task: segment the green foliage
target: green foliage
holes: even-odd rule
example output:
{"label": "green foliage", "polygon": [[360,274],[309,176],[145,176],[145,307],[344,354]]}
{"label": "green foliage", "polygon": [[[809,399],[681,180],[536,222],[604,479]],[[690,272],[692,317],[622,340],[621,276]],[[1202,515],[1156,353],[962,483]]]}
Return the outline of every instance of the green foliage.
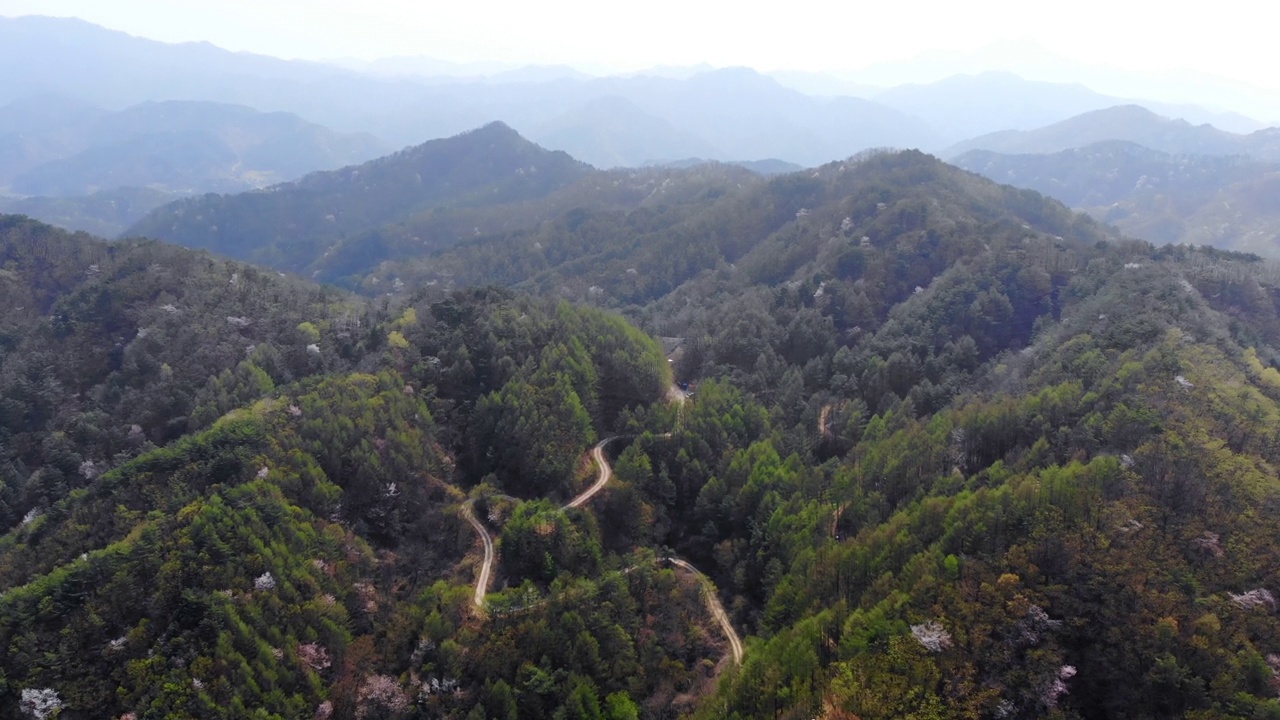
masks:
{"label": "green foliage", "polygon": [[545,585],[561,575],[567,567],[586,574],[595,573],[602,559],[599,539],[600,531],[588,514],[560,511],[544,499],[521,504],[503,527],[502,545],[506,570],[514,578],[528,578]]}
{"label": "green foliage", "polygon": [[[628,314],[661,331],[672,355],[616,315],[493,289],[422,290],[406,303],[367,303],[317,291],[261,323],[226,322],[275,292],[270,276],[241,298],[249,270],[141,245],[105,249],[13,220],[6,297],[42,310],[2,316],[0,506],[9,528],[0,540],[0,706],[24,687],[56,687],[74,712],[307,716],[329,701],[335,717],[386,715],[441,717],[1067,717],[1270,716],[1280,627],[1272,594],[1280,582],[1274,536],[1280,425],[1280,328],[1273,271],[1250,258],[1120,241],[1035,194],[994,187],[913,152],[867,157],[670,208],[567,210],[538,231],[564,262],[534,273],[508,268],[528,289],[557,289],[667,262],[659,281],[629,286]],[[217,352],[141,345],[119,364],[97,347],[134,323],[160,260],[197,269],[184,302],[194,323],[221,327]],[[678,555],[708,573],[733,624],[749,635],[745,663],[732,671],[696,579],[659,559]],[[115,435],[127,388],[186,395],[161,426]],[[583,509],[558,509],[594,475],[590,444],[611,434],[615,478]],[[498,542],[484,609],[472,604],[482,546],[463,508]],[[39,341],[84,350],[76,363],[42,351]],[[450,259],[457,263],[493,248],[483,238]],[[675,397],[669,364],[692,393]],[[84,461],[103,458],[103,473],[81,473]],[[28,253],[20,243],[33,233],[45,244]]]}

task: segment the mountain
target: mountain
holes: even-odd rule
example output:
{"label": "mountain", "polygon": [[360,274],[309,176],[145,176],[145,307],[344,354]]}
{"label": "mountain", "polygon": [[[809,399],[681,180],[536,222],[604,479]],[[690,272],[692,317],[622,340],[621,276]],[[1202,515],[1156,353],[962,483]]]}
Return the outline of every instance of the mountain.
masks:
{"label": "mountain", "polygon": [[[1023,130],[1062,120],[1078,113],[1135,101],[1107,97],[1073,84],[1026,81],[1005,73],[986,73],[888,89],[871,98],[869,88],[800,72],[770,77],[745,68],[657,68],[627,76],[591,77],[563,67],[458,66],[425,58],[401,58],[346,67],[227,52],[209,45],[157,43],[66,18],[0,18],[0,67],[13,70],[0,78],[0,104],[36,95],[58,95],[83,104],[115,110],[147,101],[169,100],[237,104],[268,112],[288,112],[342,133],[369,133],[393,147],[415,145],[499,120],[549,144],[571,146],[574,137],[596,138],[576,149],[585,159],[632,164],[697,155],[724,161],[772,158],[812,167],[872,147],[909,147],[937,150],[969,137],[999,130]],[[1185,105],[1143,103],[1158,111],[1199,122],[1213,121],[1240,131],[1258,128],[1249,118]],[[30,68],[30,57],[47,56],[51,48],[57,50],[57,61]],[[640,139],[657,143],[646,152],[623,150]],[[0,139],[0,158],[20,156]],[[639,109],[621,108],[618,97]]]}
{"label": "mountain", "polygon": [[1026,131],[1012,130],[992,133],[953,145],[941,154],[946,158],[956,157],[970,150],[978,149],[1009,154],[1029,154],[1052,153],[1110,140],[1126,141],[1165,153],[1223,155],[1272,152],[1269,148],[1262,146],[1263,130],[1246,137],[1226,132],[1208,125],[1195,126],[1183,120],[1164,118],[1138,105],[1123,105],[1085,113],[1044,127]]}
{"label": "mountain", "polygon": [[[111,110],[151,100],[205,101],[252,107],[265,112],[287,112],[341,132],[366,132],[399,147],[453,135],[497,119],[536,137],[541,127],[553,132],[563,117],[561,136],[576,128],[605,146],[622,140],[610,123],[620,118],[615,100],[621,97],[661,123],[622,110],[632,139],[668,139],[669,143],[625,155],[630,163],[706,155],[723,161],[775,157],[808,167],[871,147],[925,145],[931,142],[923,124],[872,101],[814,99],[746,68],[698,72],[694,67],[676,73],[678,76],[587,77],[553,67],[482,78],[386,77],[320,64],[232,53],[208,45],[157,43],[70,19],[0,18],[0,68],[13,68],[0,79],[0,104],[33,95],[57,95]],[[29,69],[29,58],[57,50],[58,62]],[[598,103],[616,106],[602,114]]]}
{"label": "mountain", "polygon": [[864,98],[872,98],[885,88],[877,86],[849,81],[830,73],[784,70],[769,72],[768,75],[786,87],[793,89],[811,96],[826,97],[844,96]]}
{"label": "mountain", "polygon": [[[133,186],[180,193],[244,190],[298,177],[310,171],[333,168],[369,159],[382,151],[382,146],[370,136],[339,134],[286,113],[260,113],[249,108],[212,102],[147,102],[115,113],[85,111],[70,113],[55,112],[44,125],[23,127],[0,119],[0,146],[28,148],[21,161],[7,166],[0,180],[6,180],[10,191],[26,195],[65,196],[87,195],[102,189]],[[43,100],[26,100],[4,110],[5,115],[19,117]]]}
{"label": "mountain", "polygon": [[1153,192],[1138,193],[1109,207],[1090,209],[1093,216],[1124,229],[1127,234],[1157,242],[1182,243],[1211,246],[1255,254],[1269,258],[1280,257],[1280,189],[1280,166],[1270,165],[1256,168],[1242,179],[1211,191],[1183,196]]}
{"label": "mountain", "polygon": [[[283,100],[313,84],[337,77],[355,78],[354,74],[318,64],[283,60],[257,55],[225,51],[207,43],[168,44],[127,35],[72,18],[25,16],[0,18],[0,67],[26,67],[26,73],[7,73],[0,83],[0,103],[40,94],[54,94],[113,109],[158,99],[214,101],[277,109],[275,105],[255,101],[269,98],[273,90],[284,91]],[[30,63],[32,57],[49,58],[48,62]]]}
{"label": "mountain", "polygon": [[[1109,104],[1137,103],[1171,117],[1183,117],[1196,124],[1208,123],[1233,132],[1247,133],[1257,129],[1257,118],[1272,124],[1280,122],[1280,101],[1274,92],[1258,86],[1187,68],[1126,70],[1109,63],[1071,58],[1048,49],[1034,40],[1025,38],[1006,39],[975,48],[925,51],[913,58],[890,60],[841,74],[850,80],[887,88],[909,83],[927,84],[959,74],[970,75],[1014,72],[1031,81],[1065,84],[1082,84],[1117,101]],[[1169,109],[1189,105],[1193,108],[1188,115]],[[1214,115],[1221,122],[1225,111],[1227,124],[1220,124],[1206,115]]]}
{"label": "mountain", "polygon": [[1269,256],[1280,254],[1280,206],[1272,200],[1280,166],[1236,156],[1172,155],[1118,140],[1050,154],[1004,155],[987,151],[971,151],[956,158],[955,164],[998,181],[1035,190],[1117,226],[1127,234],[1157,243],[1205,244]]}
{"label": "mountain", "polygon": [[85,138],[95,123],[107,114],[105,110],[83,103],[56,96],[43,95],[24,98],[0,107],[0,187],[7,187],[15,177],[53,159],[69,156],[85,148]]}
{"label": "mountain", "polygon": [[333,243],[353,233],[398,221],[433,207],[484,205],[541,197],[585,175],[591,169],[563,153],[547,151],[527,141],[506,125],[494,123],[453,138],[433,141],[361,165],[311,175],[260,191],[235,195],[208,195],[176,202],[152,213],[130,229],[128,235],[144,235],[292,270],[302,269],[318,259]]}
{"label": "mountain", "polygon": [[179,198],[175,194],[149,188],[121,187],[100,191],[88,196],[70,197],[29,197],[23,198],[0,196],[0,213],[25,215],[49,224],[68,229],[87,232],[100,237],[114,238],[157,208]]}
{"label": "mountain", "polygon": [[[621,410],[630,413],[660,398],[670,376],[657,343],[605,313],[480,292],[399,309],[394,323],[357,297],[151,241],[106,243],[17,218],[0,217],[2,275],[0,447],[0,636],[1,712],[29,716],[24,708],[112,716],[147,710],[197,717],[294,717],[299,713],[397,717],[424,692],[453,715],[498,672],[509,701],[517,670],[492,666],[526,654],[560,664],[601,641],[574,646],[583,630],[570,631],[562,653],[534,650],[545,634],[524,632],[476,645],[462,626],[472,617],[469,531],[460,508],[471,508],[453,468],[470,474],[478,456],[506,494],[530,497],[506,524],[501,582],[523,578],[530,564],[600,562],[599,530],[549,507],[544,495],[568,490],[579,442],[591,444]],[[492,595],[495,617],[505,607],[546,628],[586,596],[608,599],[576,617],[600,630],[613,670],[548,681],[539,692],[554,710],[592,686],[614,686],[612,706],[671,705],[671,693],[702,694],[707,680],[675,668],[719,657],[697,578],[677,574],[638,554],[635,569],[575,580],[570,595],[549,592],[546,610],[528,600],[533,583]],[[394,369],[410,341],[430,354],[471,357],[480,375],[420,386]],[[436,640],[405,639],[419,651],[415,659],[377,642],[425,620]],[[492,326],[514,347],[484,349],[460,317]],[[544,550],[518,551],[523,532],[537,545],[537,528],[559,528]],[[385,658],[424,677],[403,691]],[[96,652],[63,654],[52,647],[71,634]],[[552,376],[565,383],[565,395],[535,391]],[[530,442],[556,456],[526,465]],[[73,599],[64,593],[87,578],[94,588]],[[48,624],[35,618],[40,603],[57,614]],[[524,329],[498,327],[519,316]],[[544,430],[528,434],[533,416]]]}
{"label": "mountain", "polygon": [[[323,204],[407,216],[375,228],[360,223],[303,262],[319,268],[348,244],[439,229],[419,250],[352,273],[377,301],[151,241],[99,242],[20,219],[0,220],[0,453],[0,706],[85,715],[165,714],[180,717],[638,717],[1267,717],[1279,710],[1269,656],[1279,635],[1276,464],[1280,462],[1280,272],[1254,255],[1134,241],[1035,192],[1001,185],[916,151],[874,152],[767,179],[733,165],[594,171],[568,160],[565,183],[530,188],[503,158],[557,162],[501,125],[405,151],[430,163],[373,162],[355,176],[329,173],[225,202],[314,188]],[[376,204],[359,183],[390,196],[420,170],[428,202]],[[312,228],[272,205],[275,231],[300,251]],[[208,197],[165,219],[207,228]]]}
{"label": "mountain", "polygon": [[722,154],[702,137],[681,130],[664,120],[644,112],[633,103],[623,98],[605,96],[592,100],[529,131],[529,138],[548,149],[561,150],[596,167],[640,166],[664,158],[653,156],[655,152],[667,153],[666,158],[696,156],[716,157]]}
{"label": "mountain", "polygon": [[[797,172],[805,168],[795,164],[776,159],[767,159],[763,160],[729,162],[728,164],[740,166],[762,176],[769,176]],[[661,167],[672,168],[692,168],[700,165],[713,164],[717,162],[700,158],[688,158],[656,164]]]}
{"label": "mountain", "polygon": [[[16,69],[0,77],[0,104],[35,95],[55,95],[114,111],[150,101],[208,102],[246,106],[265,112],[287,112],[344,133],[370,133],[395,146],[414,144],[445,133],[421,128],[423,109],[432,107],[433,95],[423,85],[404,79],[378,78],[320,63],[282,60],[266,56],[226,51],[206,43],[169,44],[136,37],[74,19],[28,16],[0,19],[0,68]],[[32,57],[57,58],[51,62],[30,63]],[[420,127],[411,126],[415,117]]]}
{"label": "mountain", "polygon": [[[929,142],[929,132],[924,124],[873,101],[851,98],[813,98],[782,86],[779,82],[747,68],[730,68],[696,75],[685,81],[636,78],[621,86],[621,94],[645,111],[713,141],[722,154],[714,159],[755,159],[773,157],[810,167],[872,147],[915,147]],[[601,84],[621,82],[605,80]]]}
{"label": "mountain", "polygon": [[1270,169],[1267,165],[1238,156],[1171,154],[1126,141],[1106,141],[1053,153],[1037,154],[1005,154],[984,150],[973,150],[955,158],[954,164],[997,181],[1038,191],[1075,208],[1108,206],[1141,191],[1184,197],[1195,194],[1207,195],[1227,185],[1247,179]]}
{"label": "mountain", "polygon": [[1029,81],[1007,72],[988,72],[975,75],[956,75],[929,84],[903,84],[871,96],[877,101],[929,123],[938,136],[942,147],[964,139],[1004,130],[1029,130],[1060,121],[1083,113],[1113,106],[1117,101],[1080,85]]}

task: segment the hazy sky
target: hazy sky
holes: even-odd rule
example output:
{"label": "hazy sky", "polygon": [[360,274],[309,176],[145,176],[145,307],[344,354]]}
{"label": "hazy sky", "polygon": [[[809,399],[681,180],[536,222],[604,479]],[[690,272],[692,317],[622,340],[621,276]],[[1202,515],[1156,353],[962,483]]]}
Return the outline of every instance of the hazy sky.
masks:
{"label": "hazy sky", "polygon": [[1219,0],[1211,4],[1085,0],[1053,4],[1013,0],[900,0],[840,2],[797,0],[757,5],[736,0],[649,0],[643,3],[614,3],[597,0],[476,0],[471,2],[423,0],[0,0],[0,15],[38,14],[74,16],[137,35],[168,41],[207,40],[226,48],[294,58],[373,58],[398,55],[427,55],[448,60],[571,64],[593,68],[637,69],[658,64],[746,65],[759,69],[850,70],[942,50],[971,50],[1006,40],[1030,41],[1068,59],[1137,71],[1191,70],[1265,88],[1280,89],[1273,28],[1280,12],[1267,3]]}

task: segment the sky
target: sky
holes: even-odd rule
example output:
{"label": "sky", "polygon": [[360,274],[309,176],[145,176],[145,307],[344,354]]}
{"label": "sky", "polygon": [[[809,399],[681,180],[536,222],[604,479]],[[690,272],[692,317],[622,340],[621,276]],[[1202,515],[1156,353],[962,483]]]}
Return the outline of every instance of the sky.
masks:
{"label": "sky", "polygon": [[959,57],[982,57],[996,48],[1032,48],[1040,57],[1016,56],[1003,62],[1025,75],[1052,73],[1054,65],[1104,67],[1123,75],[1189,73],[1280,92],[1273,30],[1280,8],[1244,0],[1216,0],[1213,5],[1119,0],[1080,0],[1054,4],[1012,0],[892,0],[879,2],[798,0],[755,5],[737,0],[649,0],[644,3],[613,3],[596,0],[449,0],[0,0],[0,15],[38,14],[76,17],[136,35],[169,42],[205,40],[228,49],[312,60],[422,55],[451,61],[517,64],[570,64],[589,71],[628,71],[658,65],[750,66],[760,70],[857,71],[925,56],[941,67]]}

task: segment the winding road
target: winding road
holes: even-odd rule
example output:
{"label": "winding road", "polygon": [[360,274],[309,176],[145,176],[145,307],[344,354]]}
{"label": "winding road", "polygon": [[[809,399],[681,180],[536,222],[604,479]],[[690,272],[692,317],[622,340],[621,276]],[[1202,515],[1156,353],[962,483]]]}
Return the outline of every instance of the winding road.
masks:
{"label": "winding road", "polygon": [[630,436],[612,436],[601,441],[594,446],[591,452],[599,470],[598,478],[591,486],[564,505],[562,509],[577,508],[586,503],[604,487],[612,477],[612,469],[604,454],[604,448],[611,441]]}
{"label": "winding road", "polygon": [[474,602],[477,607],[483,607],[491,574],[495,554],[493,541],[491,536],[483,524],[474,514],[474,498],[465,502],[462,506],[462,513],[483,541],[484,555],[479,574],[477,578],[474,596]]}
{"label": "winding road", "polygon": [[711,580],[694,566],[686,561],[674,557],[666,559],[673,564],[695,575],[703,587],[707,608],[720,625],[723,632],[729,642],[736,664],[741,665],[743,661],[744,651],[741,640],[731,624],[727,613],[717,594],[717,590]]}
{"label": "winding road", "polygon": [[[662,558],[695,576],[702,587],[707,609],[720,626],[729,643],[735,664],[741,665],[744,657],[744,648],[740,637],[735,630],[710,578],[685,560],[673,557]],[[493,538],[474,512],[474,498],[462,504],[462,513],[483,541],[484,555],[477,578],[473,602],[479,608],[483,608],[495,557]],[[603,450],[612,441],[632,436],[612,436],[602,440],[593,447],[591,454],[598,467],[598,477],[593,484],[566,504],[561,509],[579,508],[589,501],[605,487],[614,474]],[[675,389],[679,396],[678,401],[683,408],[685,394]],[[672,434],[668,433],[657,437],[669,438]]]}

